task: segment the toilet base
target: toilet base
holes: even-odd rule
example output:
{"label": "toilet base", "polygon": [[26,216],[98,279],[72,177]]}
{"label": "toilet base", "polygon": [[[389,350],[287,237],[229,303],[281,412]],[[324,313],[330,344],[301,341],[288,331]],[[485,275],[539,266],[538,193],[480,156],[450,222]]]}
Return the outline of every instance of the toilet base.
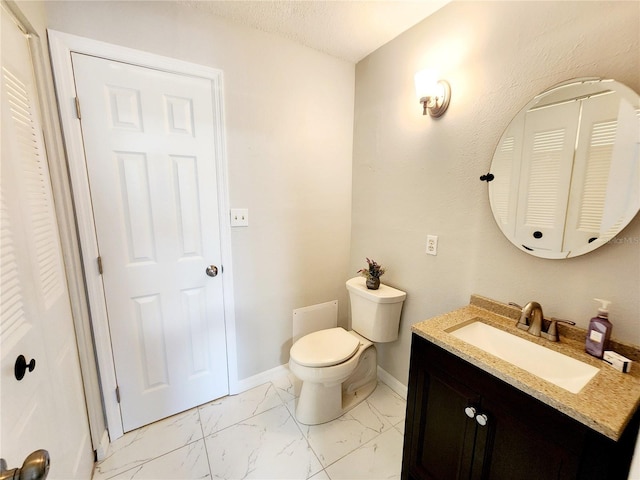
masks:
{"label": "toilet base", "polygon": [[299,398],[296,401],[296,418],[298,422],[307,425],[316,425],[331,421],[339,417],[365,400],[375,389],[377,385],[377,352],[373,344],[362,353],[360,361],[355,370],[344,382],[330,385],[305,381],[303,382]]}

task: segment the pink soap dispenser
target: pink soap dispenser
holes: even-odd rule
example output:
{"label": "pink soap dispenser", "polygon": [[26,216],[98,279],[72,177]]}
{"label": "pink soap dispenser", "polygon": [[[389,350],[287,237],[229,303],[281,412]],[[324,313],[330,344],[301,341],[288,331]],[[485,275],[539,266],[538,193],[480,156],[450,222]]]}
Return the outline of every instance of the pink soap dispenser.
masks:
{"label": "pink soap dispenser", "polygon": [[598,310],[597,316],[591,319],[590,322],[586,340],[586,352],[598,358],[602,358],[605,350],[607,349],[609,340],[611,335],[612,325],[608,318],[608,307],[611,302],[607,300],[597,299],[593,299],[596,301],[601,302],[601,306]]}

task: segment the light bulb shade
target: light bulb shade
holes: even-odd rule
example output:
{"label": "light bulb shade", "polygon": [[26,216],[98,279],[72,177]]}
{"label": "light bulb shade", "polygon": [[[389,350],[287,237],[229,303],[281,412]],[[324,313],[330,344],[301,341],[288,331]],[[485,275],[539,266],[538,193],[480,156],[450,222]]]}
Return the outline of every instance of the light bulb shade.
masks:
{"label": "light bulb shade", "polygon": [[436,96],[441,89],[438,87],[438,74],[436,70],[432,69],[425,69],[415,74],[414,80],[417,98],[420,99],[426,97],[432,98]]}

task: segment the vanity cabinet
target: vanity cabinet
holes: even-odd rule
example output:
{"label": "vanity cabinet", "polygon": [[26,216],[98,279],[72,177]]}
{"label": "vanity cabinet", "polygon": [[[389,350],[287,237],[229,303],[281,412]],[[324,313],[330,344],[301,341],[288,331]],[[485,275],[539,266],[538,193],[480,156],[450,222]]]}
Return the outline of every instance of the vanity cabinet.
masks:
{"label": "vanity cabinet", "polygon": [[413,333],[407,405],[402,473],[402,480],[432,479],[439,480],[462,479],[546,480],[559,479],[626,479],[638,429],[639,414],[635,416],[617,443],[417,335]]}

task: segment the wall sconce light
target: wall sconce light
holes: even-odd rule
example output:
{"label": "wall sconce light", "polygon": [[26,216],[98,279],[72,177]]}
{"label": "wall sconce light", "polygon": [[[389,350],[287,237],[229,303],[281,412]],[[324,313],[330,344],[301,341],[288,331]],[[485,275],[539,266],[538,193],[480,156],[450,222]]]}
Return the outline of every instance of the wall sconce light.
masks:
{"label": "wall sconce light", "polygon": [[415,74],[415,83],[416,93],[419,100],[423,105],[423,116],[428,114],[432,117],[440,117],[448,109],[450,98],[450,86],[448,82],[444,80],[438,79],[437,72],[431,69],[426,69]]}

